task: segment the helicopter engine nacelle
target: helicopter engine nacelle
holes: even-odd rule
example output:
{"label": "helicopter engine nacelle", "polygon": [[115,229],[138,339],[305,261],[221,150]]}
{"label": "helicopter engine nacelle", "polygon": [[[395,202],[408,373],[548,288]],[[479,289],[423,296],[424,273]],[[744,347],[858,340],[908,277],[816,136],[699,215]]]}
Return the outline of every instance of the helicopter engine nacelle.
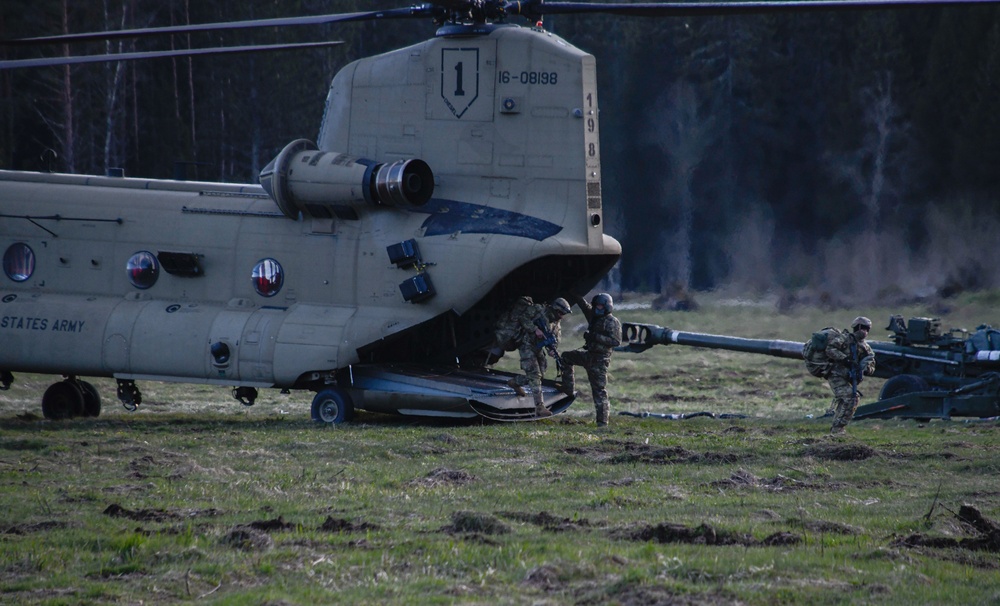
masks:
{"label": "helicopter engine nacelle", "polygon": [[363,205],[398,207],[420,207],[430,200],[434,190],[433,174],[427,163],[418,159],[401,160],[391,163],[380,163],[339,153],[319,151],[315,144],[301,138],[289,144],[260,172],[259,182],[287,217],[297,219],[303,215],[316,218],[358,219],[356,208]]}

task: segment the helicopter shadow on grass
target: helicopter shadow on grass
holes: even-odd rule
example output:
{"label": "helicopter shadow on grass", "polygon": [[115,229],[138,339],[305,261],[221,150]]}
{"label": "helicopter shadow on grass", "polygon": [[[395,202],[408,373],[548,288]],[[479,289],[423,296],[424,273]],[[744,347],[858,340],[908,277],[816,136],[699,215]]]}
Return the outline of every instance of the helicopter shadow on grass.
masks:
{"label": "helicopter shadow on grass", "polygon": [[[285,414],[276,412],[265,417],[252,417],[247,413],[207,413],[199,411],[186,413],[156,413],[121,415],[110,415],[98,418],[80,418],[65,420],[49,420],[30,412],[11,414],[0,417],[0,430],[25,434],[84,429],[121,430],[152,433],[182,429],[193,433],[238,430],[338,432],[343,430],[392,429],[415,427],[430,429],[457,429],[482,426],[502,426],[510,423],[481,417],[467,418],[411,417],[362,411],[355,411],[353,420],[339,425],[319,423],[311,420],[307,414]],[[560,424],[572,424],[579,421],[569,416],[559,418],[553,421]]]}

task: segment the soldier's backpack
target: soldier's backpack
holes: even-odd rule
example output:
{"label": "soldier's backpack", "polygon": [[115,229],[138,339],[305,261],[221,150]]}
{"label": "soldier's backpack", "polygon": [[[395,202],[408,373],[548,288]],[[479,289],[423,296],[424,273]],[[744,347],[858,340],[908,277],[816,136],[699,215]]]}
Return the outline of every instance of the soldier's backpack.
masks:
{"label": "soldier's backpack", "polygon": [[526,310],[534,304],[532,298],[527,296],[520,296],[514,302],[507,311],[504,312],[497,321],[494,328],[495,338],[496,345],[506,351],[512,351],[518,348],[518,336],[521,329],[518,319]]}
{"label": "soldier's backpack", "polygon": [[808,371],[811,375],[822,378],[827,378],[832,364],[825,352],[828,343],[831,337],[840,334],[839,330],[833,327],[826,327],[820,331],[813,333],[810,339],[803,344],[802,354]]}

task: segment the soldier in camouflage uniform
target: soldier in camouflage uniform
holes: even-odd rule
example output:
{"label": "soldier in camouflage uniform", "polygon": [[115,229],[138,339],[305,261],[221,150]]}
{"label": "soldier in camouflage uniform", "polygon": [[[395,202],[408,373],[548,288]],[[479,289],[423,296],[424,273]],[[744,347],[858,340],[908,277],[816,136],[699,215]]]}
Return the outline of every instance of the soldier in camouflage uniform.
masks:
{"label": "soldier in camouflage uniform", "polygon": [[608,371],[613,349],[621,344],[622,338],[621,322],[612,315],[613,301],[610,295],[602,293],[593,297],[590,305],[581,296],[573,299],[581,309],[589,322],[588,330],[584,334],[585,344],[584,348],[562,353],[563,367],[562,383],[565,393],[573,396],[575,387],[574,366],[582,366],[586,370],[592,391],[596,413],[596,422],[599,427],[607,426],[609,420],[610,404],[607,391]]}
{"label": "soldier in camouflage uniform", "polygon": [[571,312],[571,307],[565,299],[557,298],[547,305],[533,304],[526,306],[514,318],[518,326],[516,339],[520,356],[520,365],[525,374],[512,379],[507,383],[521,396],[527,395],[524,386],[530,386],[535,405],[536,416],[546,417],[552,414],[545,406],[541,388],[542,377],[547,368],[546,351],[540,344],[546,337],[541,328],[535,322],[539,319],[547,328],[548,332],[555,337],[557,346],[560,336],[560,319]]}
{"label": "soldier in camouflage uniform", "polygon": [[519,346],[519,337],[521,329],[518,317],[534,304],[532,297],[522,295],[515,299],[497,321],[494,328],[494,342],[488,350],[486,356],[486,365],[490,366],[499,361],[507,352],[517,350]]}
{"label": "soldier in camouflage uniform", "polygon": [[873,324],[867,317],[857,317],[852,324],[851,331],[844,330],[833,335],[828,339],[825,354],[832,364],[828,379],[830,387],[833,392],[833,406],[834,410],[831,434],[839,434],[844,432],[847,425],[852,419],[859,402],[859,394],[852,383],[850,374],[852,367],[860,371],[857,376],[857,383],[861,382],[864,376],[871,376],[875,370],[875,358],[872,350],[865,340]]}

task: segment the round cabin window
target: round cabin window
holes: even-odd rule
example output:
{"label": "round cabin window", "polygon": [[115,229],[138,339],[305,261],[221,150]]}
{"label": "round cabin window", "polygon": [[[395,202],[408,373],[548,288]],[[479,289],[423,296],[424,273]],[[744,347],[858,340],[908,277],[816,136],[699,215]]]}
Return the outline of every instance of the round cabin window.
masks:
{"label": "round cabin window", "polygon": [[159,265],[155,256],[151,253],[147,251],[140,251],[132,255],[127,263],[127,275],[132,285],[140,289],[148,289],[156,282],[159,272]]}
{"label": "round cabin window", "polygon": [[283,284],[283,270],[280,264],[275,260],[270,258],[266,258],[258,262],[255,266],[252,272],[252,280],[254,288],[259,295],[266,297],[271,297],[277,294],[280,290]]}

